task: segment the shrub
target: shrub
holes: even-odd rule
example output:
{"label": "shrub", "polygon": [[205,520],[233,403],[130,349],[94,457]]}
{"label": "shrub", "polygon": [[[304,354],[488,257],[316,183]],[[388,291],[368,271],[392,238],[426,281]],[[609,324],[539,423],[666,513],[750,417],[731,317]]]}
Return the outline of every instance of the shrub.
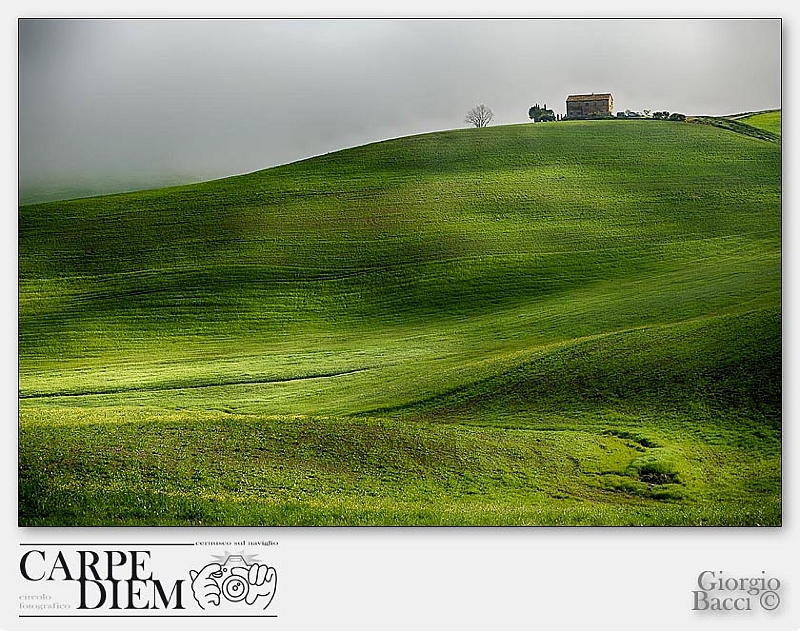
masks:
{"label": "shrub", "polygon": [[636,459],[629,465],[628,474],[633,476],[642,482],[655,485],[672,484],[681,484],[680,474],[674,460],[668,453],[650,453]]}

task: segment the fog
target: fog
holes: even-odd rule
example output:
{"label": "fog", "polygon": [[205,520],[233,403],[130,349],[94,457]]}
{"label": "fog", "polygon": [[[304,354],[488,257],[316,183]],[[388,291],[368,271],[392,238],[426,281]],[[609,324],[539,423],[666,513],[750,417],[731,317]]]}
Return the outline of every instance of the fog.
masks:
{"label": "fog", "polygon": [[141,188],[201,180],[248,172],[351,146],[409,134],[464,127],[465,112],[483,102],[496,114],[492,125],[526,123],[528,108],[538,102],[564,114],[566,97],[572,93],[612,92],[616,110],[669,110],[694,115],[721,115],[781,107],[781,20],[536,20],[54,20],[24,19],[19,21],[19,183],[21,200]]}

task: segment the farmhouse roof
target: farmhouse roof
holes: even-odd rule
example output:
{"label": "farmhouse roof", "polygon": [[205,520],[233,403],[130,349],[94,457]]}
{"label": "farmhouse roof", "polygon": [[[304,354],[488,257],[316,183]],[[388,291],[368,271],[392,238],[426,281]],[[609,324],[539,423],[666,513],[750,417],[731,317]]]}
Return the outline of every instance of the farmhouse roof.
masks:
{"label": "farmhouse roof", "polygon": [[571,95],[567,97],[567,102],[578,101],[585,101],[608,100],[613,96],[607,92],[602,94],[576,95]]}

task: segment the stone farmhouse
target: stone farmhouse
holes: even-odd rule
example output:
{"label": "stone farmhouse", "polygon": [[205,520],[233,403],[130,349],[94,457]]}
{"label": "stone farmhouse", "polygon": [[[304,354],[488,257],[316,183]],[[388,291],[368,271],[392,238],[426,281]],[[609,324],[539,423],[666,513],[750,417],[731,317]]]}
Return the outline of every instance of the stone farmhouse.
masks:
{"label": "stone farmhouse", "polygon": [[608,93],[602,94],[592,94],[586,95],[569,95],[566,101],[566,113],[568,118],[584,118],[599,115],[610,115],[613,110],[613,99],[612,95]]}

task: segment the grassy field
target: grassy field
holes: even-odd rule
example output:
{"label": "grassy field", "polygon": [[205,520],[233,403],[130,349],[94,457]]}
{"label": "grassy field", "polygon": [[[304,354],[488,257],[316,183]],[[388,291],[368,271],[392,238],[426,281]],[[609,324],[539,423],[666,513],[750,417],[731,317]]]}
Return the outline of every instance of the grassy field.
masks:
{"label": "grassy field", "polygon": [[781,136],[781,113],[780,109],[756,113],[739,119],[739,121],[752,126],[775,134]]}
{"label": "grassy field", "polygon": [[19,207],[20,521],[21,525],[579,525],[778,525],[781,521],[781,145],[717,126],[633,120],[534,124],[434,133],[363,146],[260,172],[189,186]]}

